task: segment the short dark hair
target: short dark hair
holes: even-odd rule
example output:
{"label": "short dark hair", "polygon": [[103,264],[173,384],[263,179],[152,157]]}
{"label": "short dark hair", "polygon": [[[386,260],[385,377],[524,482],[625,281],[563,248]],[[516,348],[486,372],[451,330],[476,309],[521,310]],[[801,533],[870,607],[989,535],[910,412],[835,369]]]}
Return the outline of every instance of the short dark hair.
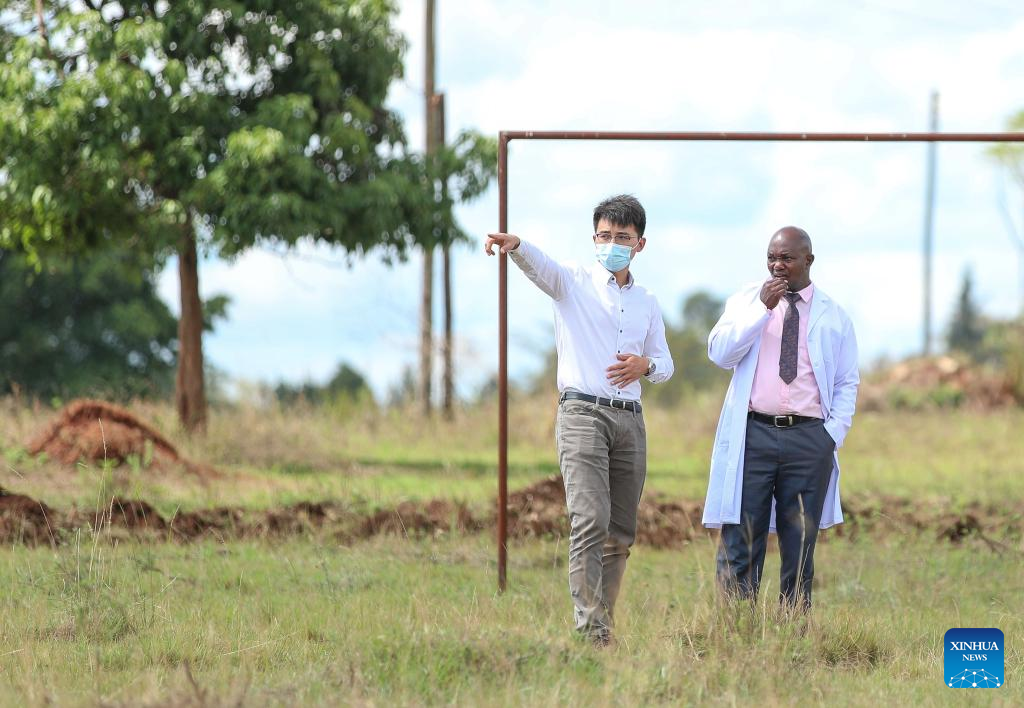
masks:
{"label": "short dark hair", "polygon": [[598,224],[603,218],[617,226],[631,226],[635,227],[639,236],[644,236],[646,224],[646,212],[638,200],[633,195],[624,194],[611,197],[604,200],[595,208],[593,216],[593,224],[596,232]]}

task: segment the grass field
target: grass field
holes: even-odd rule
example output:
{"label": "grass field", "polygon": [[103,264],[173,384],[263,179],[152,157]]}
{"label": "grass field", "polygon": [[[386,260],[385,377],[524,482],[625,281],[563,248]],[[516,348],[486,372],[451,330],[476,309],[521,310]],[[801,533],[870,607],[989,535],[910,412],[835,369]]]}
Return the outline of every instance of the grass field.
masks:
{"label": "grass field", "polygon": [[716,606],[710,571],[713,548],[702,542],[680,553],[637,549],[619,609],[618,646],[600,653],[574,638],[568,621],[563,544],[540,540],[512,548],[511,592],[495,595],[490,539],[480,536],[411,541],[390,537],[344,548],[303,539],[285,544],[164,545],[70,546],[57,551],[16,548],[2,555],[1,699],[8,704],[168,701],[186,704],[202,696],[213,705],[243,697],[253,703],[401,703],[632,705],[655,703],[917,705],[954,704],[968,697],[942,685],[942,634],[951,626],[996,626],[1007,635],[1006,686],[969,697],[988,706],[1023,702],[1020,638],[1024,632],[1021,563],[973,549],[888,539],[822,544],[813,625],[776,618],[772,602],[764,602],[753,612]]}
{"label": "grass field", "polygon": [[[753,610],[719,605],[713,588],[713,540],[702,537],[679,550],[635,549],[618,611],[617,646],[601,652],[576,639],[571,630],[563,538],[517,541],[510,550],[510,591],[496,595],[493,539],[490,533],[411,538],[385,535],[351,544],[313,533],[278,541],[128,542],[85,529],[57,548],[10,546],[0,551],[0,704],[165,705],[303,704],[618,705],[668,704],[1011,705],[1024,703],[1024,541],[1003,536],[995,549],[972,537],[956,545],[910,529],[906,533],[862,534],[852,540],[831,535],[818,547],[814,614],[809,621],[780,617],[771,599],[778,561],[770,556],[762,602]],[[23,443],[51,414],[5,402],[0,408],[1,486],[57,506],[91,507],[113,492],[147,500],[162,510],[229,504],[263,508],[304,499],[347,499],[371,509],[408,499],[455,498],[483,508],[494,503],[494,411],[463,412],[455,423],[424,422],[401,412],[369,412],[354,417],[323,411],[216,411],[205,439],[172,438],[189,457],[215,465],[221,475],[209,480],[175,470],[83,465],[71,469],[25,456]],[[911,497],[923,506],[1017,505],[1024,494],[1024,412],[942,412],[860,415],[842,453],[844,497]],[[716,402],[704,400],[683,411],[649,411],[651,465],[648,492],[681,499],[702,498]],[[1005,687],[968,694],[942,684],[942,635],[952,627],[1000,627],[1007,639]],[[511,419],[513,489],[554,472],[552,410],[542,402],[517,402]],[[132,408],[163,430],[174,431],[172,410],[154,405]]]}

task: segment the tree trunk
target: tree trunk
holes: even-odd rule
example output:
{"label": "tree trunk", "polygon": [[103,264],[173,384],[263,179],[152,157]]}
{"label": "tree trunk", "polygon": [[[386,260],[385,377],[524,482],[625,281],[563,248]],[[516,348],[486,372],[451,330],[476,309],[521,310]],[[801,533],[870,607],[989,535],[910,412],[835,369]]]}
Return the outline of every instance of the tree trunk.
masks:
{"label": "tree trunk", "polygon": [[189,225],[181,238],[178,255],[181,310],[178,331],[179,350],[176,383],[176,402],[181,425],[189,432],[205,432],[207,414],[204,381],[202,343],[203,315],[199,292],[197,251],[194,233]]}
{"label": "tree trunk", "polygon": [[433,348],[432,333],[432,308],[433,260],[434,253],[432,247],[424,247],[423,280],[421,298],[420,358],[419,370],[420,374],[420,388],[419,395],[424,415],[429,417],[432,411],[431,402],[431,386],[433,362],[432,353]]}
{"label": "tree trunk", "polygon": [[[424,246],[423,276],[421,300],[420,353],[420,386],[419,397],[424,415],[429,417],[432,413],[431,396],[433,342],[432,337],[433,252],[432,246]],[[434,152],[435,130],[434,121],[435,115],[432,109],[432,101],[434,94],[434,74],[435,52],[434,38],[435,20],[435,0],[427,0],[425,11],[425,69],[424,73],[426,133],[425,150],[428,161]]]}
{"label": "tree trunk", "polygon": [[[445,243],[442,248],[444,327],[444,335],[442,351],[443,374],[442,383],[442,410],[444,418],[450,421],[454,419],[453,323],[452,310],[452,289],[450,244]],[[443,93],[435,94],[432,108],[434,115],[434,126],[436,133],[435,144],[437,148],[442,148],[445,144],[445,97]],[[441,185],[442,198],[447,201],[447,183],[443,179]]]}
{"label": "tree trunk", "polygon": [[446,243],[443,247],[443,284],[444,318],[443,371],[443,415],[446,420],[453,420],[454,416],[453,406],[454,392],[452,300],[450,246]]}

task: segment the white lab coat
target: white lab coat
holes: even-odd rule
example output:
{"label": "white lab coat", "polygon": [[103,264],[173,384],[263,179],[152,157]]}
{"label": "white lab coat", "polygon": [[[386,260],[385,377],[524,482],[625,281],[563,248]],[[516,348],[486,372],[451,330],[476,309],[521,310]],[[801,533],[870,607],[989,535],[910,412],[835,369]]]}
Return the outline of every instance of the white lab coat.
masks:
{"label": "white lab coat", "polygon": [[[703,525],[714,528],[740,522],[745,436],[749,404],[760,344],[760,335],[771,316],[759,298],[762,282],[746,287],[728,299],[723,315],[709,334],[708,353],[711,360],[720,367],[733,370],[733,375],[722,409],[712,453],[709,485],[704,509]],[[826,429],[836,443],[833,466],[819,528],[827,528],[843,521],[838,485],[839,475],[838,452],[852,423],[859,380],[857,344],[852,324],[847,314],[824,292],[816,286],[812,298],[807,336],[807,349],[820,393],[821,407]],[[775,531],[774,500],[770,528]]]}

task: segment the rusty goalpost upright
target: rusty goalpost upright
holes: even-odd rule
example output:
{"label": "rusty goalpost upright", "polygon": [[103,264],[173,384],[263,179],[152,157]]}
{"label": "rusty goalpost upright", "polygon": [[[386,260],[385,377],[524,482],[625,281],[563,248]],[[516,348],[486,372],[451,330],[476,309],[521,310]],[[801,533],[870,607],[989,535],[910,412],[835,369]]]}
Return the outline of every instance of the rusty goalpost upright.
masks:
{"label": "rusty goalpost upright", "polygon": [[[768,132],[639,132],[617,131],[522,131],[500,131],[498,146],[499,232],[508,232],[508,145],[513,140],[663,141],[720,142],[871,142],[904,143],[970,142],[982,143],[1024,142],[1024,132],[974,133],[939,132],[871,133]],[[503,593],[507,587],[507,525],[508,381],[507,254],[499,252],[498,313],[499,318],[498,415],[498,499],[497,534],[498,590]]]}

